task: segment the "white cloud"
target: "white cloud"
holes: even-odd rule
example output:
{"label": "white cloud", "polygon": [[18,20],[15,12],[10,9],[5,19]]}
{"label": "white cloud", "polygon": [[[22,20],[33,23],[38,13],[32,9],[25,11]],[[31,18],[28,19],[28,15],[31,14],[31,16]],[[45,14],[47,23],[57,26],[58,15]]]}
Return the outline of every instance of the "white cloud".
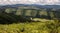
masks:
{"label": "white cloud", "polygon": [[55,4],[53,5],[57,4],[58,5],[59,4],[60,6],[60,0],[0,0],[0,5],[3,4],[1,5],[12,4],[44,4],[42,5],[46,4],[48,5]]}

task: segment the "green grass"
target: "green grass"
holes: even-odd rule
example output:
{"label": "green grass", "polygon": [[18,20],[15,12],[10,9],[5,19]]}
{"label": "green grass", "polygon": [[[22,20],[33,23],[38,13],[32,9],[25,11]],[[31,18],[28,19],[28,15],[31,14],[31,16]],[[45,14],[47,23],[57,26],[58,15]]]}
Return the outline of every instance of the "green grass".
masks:
{"label": "green grass", "polygon": [[[35,22],[27,23],[29,22],[23,23],[15,23],[7,25],[7,24],[4,25],[0,24],[0,33],[49,33],[53,30],[51,29],[55,27],[54,26],[49,24],[53,23],[54,24],[56,23],[53,21],[47,21],[45,22]],[[55,30],[58,30],[58,33],[60,33],[60,26]],[[49,25],[50,28],[48,28]],[[47,25],[48,25],[48,26],[47,27]]]}

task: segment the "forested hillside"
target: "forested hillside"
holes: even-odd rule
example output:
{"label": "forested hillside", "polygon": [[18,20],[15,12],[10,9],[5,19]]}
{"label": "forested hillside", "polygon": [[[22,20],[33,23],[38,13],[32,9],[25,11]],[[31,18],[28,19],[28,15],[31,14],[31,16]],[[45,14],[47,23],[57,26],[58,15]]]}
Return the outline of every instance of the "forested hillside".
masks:
{"label": "forested hillside", "polygon": [[[1,6],[0,9],[0,33],[60,33],[60,10],[58,6],[58,8],[54,6],[55,7],[49,6],[51,7],[47,6],[39,6],[35,5],[33,6],[29,5],[31,6],[23,5],[25,6],[22,5],[18,6],[20,5],[16,6],[17,5],[10,6],[6,5],[8,6]],[[37,6],[37,7],[36,8],[36,6]]]}
{"label": "forested hillside", "polygon": [[[12,7],[3,7],[3,8],[0,8],[0,21],[3,21],[3,23],[9,22],[10,23],[10,22],[17,22],[17,21],[25,22],[28,21],[31,22],[32,21],[31,18],[43,18],[43,19],[50,19],[51,20],[51,19],[57,19],[60,20],[60,11],[59,11],[60,9],[58,9],[57,10],[53,8],[48,8],[47,10],[46,8],[37,8],[37,7],[32,7],[30,6],[30,7],[29,6],[22,6],[22,7],[12,8]],[[4,20],[4,21],[3,21]]]}

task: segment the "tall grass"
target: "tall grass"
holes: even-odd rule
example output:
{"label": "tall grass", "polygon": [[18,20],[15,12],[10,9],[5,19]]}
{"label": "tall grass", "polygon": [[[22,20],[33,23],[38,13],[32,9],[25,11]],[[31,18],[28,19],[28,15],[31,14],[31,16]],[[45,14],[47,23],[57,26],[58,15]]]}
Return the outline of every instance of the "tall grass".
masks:
{"label": "tall grass", "polygon": [[[58,33],[56,32],[60,33],[60,26],[58,26],[57,30],[56,27],[55,23],[56,25],[55,21],[47,21],[45,22],[35,22],[27,23],[29,22],[23,23],[19,23],[7,24],[9,25],[5,24],[5,25],[0,24],[0,33]],[[53,30],[54,30],[54,31],[53,32]]]}

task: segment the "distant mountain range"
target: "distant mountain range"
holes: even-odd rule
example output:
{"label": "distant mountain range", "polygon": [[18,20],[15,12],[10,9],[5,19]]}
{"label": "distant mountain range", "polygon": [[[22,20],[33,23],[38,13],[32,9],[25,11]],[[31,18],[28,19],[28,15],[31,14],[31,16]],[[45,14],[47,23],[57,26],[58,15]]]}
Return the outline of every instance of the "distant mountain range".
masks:
{"label": "distant mountain range", "polygon": [[43,8],[49,8],[60,9],[60,5],[44,5],[32,4],[16,4],[14,5],[8,5],[0,6],[0,8],[10,7],[15,8],[23,6],[26,7],[32,7]]}

